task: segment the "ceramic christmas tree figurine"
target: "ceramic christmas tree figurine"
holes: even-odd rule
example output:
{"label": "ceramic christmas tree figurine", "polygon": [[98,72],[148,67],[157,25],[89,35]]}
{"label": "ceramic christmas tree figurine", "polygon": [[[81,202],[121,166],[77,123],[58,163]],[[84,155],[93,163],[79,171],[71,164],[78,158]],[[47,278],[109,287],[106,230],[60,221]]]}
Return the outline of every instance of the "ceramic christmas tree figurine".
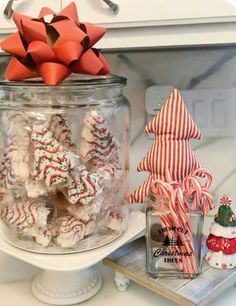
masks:
{"label": "ceramic christmas tree figurine", "polygon": [[138,171],[148,171],[150,174],[145,182],[132,193],[129,199],[131,203],[143,203],[149,192],[150,186],[154,180],[170,181],[171,180],[180,182],[194,170],[200,167],[199,163],[191,149],[189,141],[192,138],[197,139],[201,139],[201,132],[200,131],[192,119],[180,95],[179,91],[176,88],[170,95],[164,105],[151,122],[146,125],[145,130],[146,133],[152,133],[155,135],[155,139],[150,150],[139,164],[137,168]]}
{"label": "ceramic christmas tree figurine", "polygon": [[210,233],[206,242],[208,250],[206,257],[208,264],[215,268],[222,269],[230,269],[236,267],[236,217],[233,212],[230,206],[231,200],[227,196],[223,196],[220,201],[221,205],[218,210],[218,213],[215,217],[210,229]]}

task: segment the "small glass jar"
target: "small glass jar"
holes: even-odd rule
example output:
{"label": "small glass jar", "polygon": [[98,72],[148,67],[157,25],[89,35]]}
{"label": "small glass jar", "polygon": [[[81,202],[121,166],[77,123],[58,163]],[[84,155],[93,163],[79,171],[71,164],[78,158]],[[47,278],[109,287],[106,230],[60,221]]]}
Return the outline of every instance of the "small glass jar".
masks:
{"label": "small glass jar", "polygon": [[0,81],[0,129],[1,135],[0,200],[1,233],[8,242],[22,249],[43,253],[69,253],[89,250],[105,245],[120,236],[126,230],[128,215],[127,200],[128,142],[129,120],[129,103],[123,95],[122,90],[126,83],[125,78],[112,75],[104,77],[77,75],[66,80],[59,86],[46,86],[39,80],[34,79],[18,82]]}
{"label": "small glass jar", "polygon": [[146,250],[147,254],[146,259],[146,268],[148,273],[153,277],[164,277],[187,278],[195,278],[201,271],[201,264],[202,256],[201,252],[202,240],[203,214],[199,211],[191,211],[186,214],[186,222],[176,225],[173,221],[172,214],[169,208],[168,197],[151,194],[147,197],[146,208]]}

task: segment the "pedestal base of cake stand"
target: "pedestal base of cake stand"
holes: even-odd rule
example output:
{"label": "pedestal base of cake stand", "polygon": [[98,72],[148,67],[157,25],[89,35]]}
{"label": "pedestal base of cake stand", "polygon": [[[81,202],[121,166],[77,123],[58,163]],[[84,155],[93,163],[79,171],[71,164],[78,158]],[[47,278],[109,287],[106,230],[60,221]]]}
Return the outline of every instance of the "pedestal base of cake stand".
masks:
{"label": "pedestal base of cake stand", "polygon": [[102,285],[102,279],[100,275],[94,268],[89,268],[81,271],[65,272],[49,271],[45,270],[38,274],[36,278],[32,281],[32,290],[34,295],[40,300],[46,303],[56,305],[69,305],[79,303],[88,299],[95,295],[100,289]]}
{"label": "pedestal base of cake stand", "polygon": [[100,261],[124,244],[135,239],[143,235],[145,227],[145,214],[138,211],[133,211],[130,215],[128,228],[124,234],[114,241],[102,247],[89,251],[79,253],[58,255],[33,253],[19,249],[11,245],[0,236],[0,250],[12,256],[42,269],[42,270],[33,281],[32,286],[32,290],[35,297],[44,302],[53,305],[66,305],[75,304],[87,300],[96,294],[100,289],[102,285],[102,279],[100,275],[93,267],[96,263]]}

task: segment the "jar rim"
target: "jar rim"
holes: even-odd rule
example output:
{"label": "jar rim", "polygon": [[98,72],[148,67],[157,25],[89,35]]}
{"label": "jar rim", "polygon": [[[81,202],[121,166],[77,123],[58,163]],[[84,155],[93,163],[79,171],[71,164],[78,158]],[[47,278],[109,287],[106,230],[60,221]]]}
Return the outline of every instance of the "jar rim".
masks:
{"label": "jar rim", "polygon": [[9,87],[13,88],[26,87],[49,88],[52,89],[52,87],[56,89],[60,88],[60,89],[69,87],[74,89],[82,87],[84,88],[88,88],[92,87],[96,85],[97,87],[116,86],[118,85],[124,87],[127,83],[127,78],[120,76],[112,74],[107,75],[103,76],[92,75],[82,74],[71,74],[69,78],[65,79],[60,85],[45,85],[41,78],[35,78],[18,81],[0,80],[0,87]]}

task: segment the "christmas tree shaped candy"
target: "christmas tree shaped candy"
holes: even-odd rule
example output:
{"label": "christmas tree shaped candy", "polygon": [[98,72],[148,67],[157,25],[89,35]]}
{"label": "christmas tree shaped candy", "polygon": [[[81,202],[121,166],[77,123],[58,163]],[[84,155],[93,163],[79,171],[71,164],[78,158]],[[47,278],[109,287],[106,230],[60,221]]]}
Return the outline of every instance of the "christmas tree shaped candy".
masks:
{"label": "christmas tree shaped candy", "polygon": [[85,234],[85,224],[84,224],[80,221],[72,216],[65,216],[63,217],[62,217],[57,220],[58,226],[58,231],[56,239],[56,243],[60,246],[67,248],[67,247],[71,247],[75,246],[78,242],[84,238]]}
{"label": "christmas tree shaped candy", "polygon": [[53,138],[54,138],[61,144],[67,148],[70,149],[74,150],[75,149],[75,145],[72,140],[71,130],[70,130],[67,118],[64,114],[60,114],[56,113],[57,114],[51,114],[47,116],[47,129],[51,131]]}
{"label": "christmas tree shaped candy", "polygon": [[116,168],[120,168],[119,161],[118,151],[119,149],[118,145],[118,141],[115,139],[110,130],[107,123],[101,114],[98,111],[94,110],[86,115],[84,121],[85,125],[82,131],[82,140],[80,149],[80,153],[87,163],[89,163],[94,166],[99,167],[105,166],[111,164]]}
{"label": "christmas tree shaped candy", "polygon": [[85,205],[91,202],[98,194],[102,192],[102,188],[99,182],[101,180],[101,176],[97,173],[93,172],[89,172],[85,170],[82,170],[82,171],[74,174],[74,176],[71,175],[69,180],[68,189],[68,201],[72,204],[80,203]]}
{"label": "christmas tree shaped candy", "polygon": [[25,235],[32,236],[38,235],[37,234],[38,227],[39,228],[45,227],[47,223],[47,218],[50,212],[49,208],[46,208],[43,200],[30,199],[26,201],[19,200],[11,206],[4,206],[0,211],[0,215],[3,222],[9,225],[13,228],[19,231],[23,231]]}
{"label": "christmas tree shaped candy", "polygon": [[6,144],[5,149],[0,168],[0,184],[3,189],[13,189],[17,187],[21,187],[28,178],[29,176],[29,164],[28,166],[29,158],[28,150],[29,144],[29,134],[27,128],[26,128],[29,124],[28,120],[29,120],[28,116],[22,112],[16,111],[8,111],[3,114],[1,119],[2,125],[2,130],[4,133]]}
{"label": "christmas tree shaped candy", "polygon": [[71,161],[63,147],[57,140],[53,138],[52,134],[43,124],[39,123],[40,124],[34,123],[32,129],[32,133],[31,138],[33,146],[33,155],[34,159],[33,164],[33,178],[36,180],[44,180],[47,186],[57,185],[61,185],[67,182],[69,174],[71,170]]}
{"label": "christmas tree shaped candy", "polygon": [[221,269],[230,269],[236,267],[236,217],[233,212],[230,206],[231,200],[227,196],[223,196],[220,201],[221,205],[218,210],[218,212],[214,219],[214,221],[211,226],[209,235],[206,244],[208,249],[206,257],[208,264],[216,268]]}
{"label": "christmas tree shaped candy", "polygon": [[150,173],[146,181],[131,194],[129,199],[131,203],[142,203],[149,192],[152,182],[156,180],[169,181],[176,181],[180,182],[194,170],[200,167],[199,163],[191,149],[189,141],[191,138],[196,139],[201,139],[201,133],[188,112],[179,92],[176,88],[169,96],[167,100],[161,109],[157,114],[152,121],[147,124],[145,128],[145,133],[154,133],[155,139],[150,150],[140,162],[137,168],[138,171],[146,171]]}

